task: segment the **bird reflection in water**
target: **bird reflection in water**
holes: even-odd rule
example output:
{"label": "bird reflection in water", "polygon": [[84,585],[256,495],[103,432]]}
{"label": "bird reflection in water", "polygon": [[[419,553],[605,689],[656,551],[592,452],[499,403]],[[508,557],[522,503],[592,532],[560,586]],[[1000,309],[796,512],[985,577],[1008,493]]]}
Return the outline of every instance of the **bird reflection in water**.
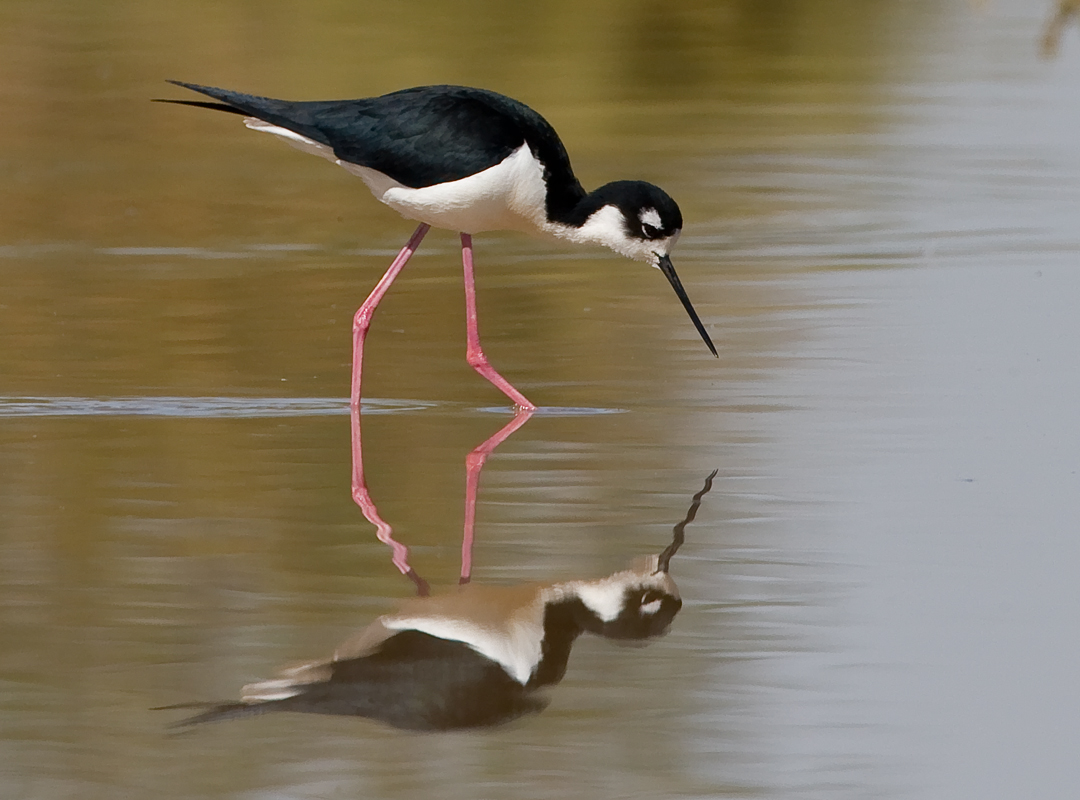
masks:
{"label": "bird reflection in water", "polygon": [[668,567],[714,478],[715,470],[694,497],[683,520],[674,526],[672,540],[661,553],[636,560],[628,569],[597,579],[500,587],[468,584],[447,595],[414,597],[349,638],[328,658],[282,669],[275,678],[244,686],[239,702],[171,706],[205,709],[175,724],[176,728],[276,711],[286,711],[367,717],[402,729],[437,731],[495,725],[541,709],[548,703],[536,690],[557,683],[565,673],[573,641],[586,632],[618,640],[644,640],[664,634],[683,604]]}

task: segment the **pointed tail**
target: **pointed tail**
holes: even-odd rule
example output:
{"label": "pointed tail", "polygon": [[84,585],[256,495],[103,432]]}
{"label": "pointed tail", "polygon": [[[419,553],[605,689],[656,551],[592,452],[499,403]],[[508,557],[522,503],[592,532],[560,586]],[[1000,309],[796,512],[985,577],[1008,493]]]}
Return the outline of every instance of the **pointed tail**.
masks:
{"label": "pointed tail", "polygon": [[186,709],[203,709],[199,713],[171,723],[167,727],[171,730],[184,730],[200,724],[256,716],[274,711],[277,704],[273,702],[250,703],[238,702],[223,702],[219,703],[204,702],[200,703],[183,703],[151,708],[152,711]]}

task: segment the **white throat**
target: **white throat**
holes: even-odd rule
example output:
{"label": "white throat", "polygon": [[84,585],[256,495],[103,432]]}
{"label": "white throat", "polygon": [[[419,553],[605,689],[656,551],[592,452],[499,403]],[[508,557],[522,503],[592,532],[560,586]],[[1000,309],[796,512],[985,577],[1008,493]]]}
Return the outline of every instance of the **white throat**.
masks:
{"label": "white throat", "polygon": [[582,226],[575,227],[559,223],[546,222],[543,227],[545,232],[557,238],[577,244],[590,244],[604,246],[630,259],[658,266],[659,256],[668,254],[674,246],[679,236],[679,231],[664,239],[646,240],[629,235],[623,213],[618,207],[606,204],[591,214]]}

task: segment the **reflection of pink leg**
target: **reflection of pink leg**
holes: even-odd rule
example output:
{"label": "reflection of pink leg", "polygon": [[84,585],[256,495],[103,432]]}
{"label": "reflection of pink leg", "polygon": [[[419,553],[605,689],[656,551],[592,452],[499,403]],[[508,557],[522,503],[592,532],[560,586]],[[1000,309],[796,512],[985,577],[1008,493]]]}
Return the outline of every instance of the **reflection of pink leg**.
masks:
{"label": "reflection of pink leg", "polygon": [[531,408],[519,408],[512,420],[487,440],[470,452],[466,459],[466,487],[464,529],[463,535],[460,584],[467,584],[471,578],[471,567],[477,497],[480,473],[488,456],[505,440],[527,422],[535,410]]}
{"label": "reflection of pink leg", "polygon": [[407,263],[430,228],[429,224],[421,223],[405,246],[400,252],[376,286],[358,310],[354,318],[353,331],[354,336],[351,405],[354,409],[360,408],[362,368],[364,342],[376,308],[390,286]]}
{"label": "reflection of pink leg", "polygon": [[462,232],[461,236],[466,302],[467,343],[467,361],[476,371],[503,392],[518,408],[531,411],[537,407],[527,399],[491,366],[482,350],[478,333],[471,235]]}
{"label": "reflection of pink leg", "polygon": [[407,563],[407,548],[393,539],[391,526],[381,518],[367,488],[363,470],[360,415],[363,350],[365,340],[375,310],[384,295],[417,248],[430,227],[422,222],[355,315],[353,330],[354,335],[353,368],[351,394],[352,470],[352,496],[367,520],[376,526],[378,539],[391,547],[393,564],[415,583],[419,594],[424,595],[428,593],[427,583],[415,573]]}
{"label": "reflection of pink leg", "polygon": [[419,595],[426,596],[429,592],[428,584],[407,563],[408,548],[393,538],[391,526],[381,518],[367,488],[363,468],[361,438],[361,425],[359,405],[354,405],[351,410],[352,450],[352,496],[367,520],[377,528],[377,538],[391,548],[393,564],[415,584]]}

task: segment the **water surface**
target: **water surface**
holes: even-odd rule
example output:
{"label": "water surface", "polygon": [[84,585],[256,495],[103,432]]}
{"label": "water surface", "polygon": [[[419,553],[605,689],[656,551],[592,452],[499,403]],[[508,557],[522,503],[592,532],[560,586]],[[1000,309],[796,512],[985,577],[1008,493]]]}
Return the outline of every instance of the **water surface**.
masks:
{"label": "water surface", "polygon": [[[1023,2],[730,3],[312,5],[301,17],[290,4],[5,4],[0,17],[0,601],[0,781],[9,797],[745,797],[1070,797],[1079,779],[1079,477],[1080,37],[1067,30],[1054,61],[1038,57],[1049,5]],[[159,704],[228,698],[281,663],[317,656],[413,591],[349,497],[349,327],[353,311],[412,229],[345,172],[245,130],[234,119],[145,101],[177,94],[168,77],[293,98],[355,96],[437,81],[483,85],[528,101],[559,128],[586,186],[631,176],[658,182],[680,201],[687,224],[674,261],[721,354],[711,359],[659,274],[604,253],[574,251],[504,233],[476,237],[481,331],[494,366],[545,408],[489,458],[480,486],[474,580],[498,583],[604,575],[663,545],[706,473],[721,470],[671,568],[686,601],[668,636],[639,650],[583,638],[545,712],[490,731],[418,737],[361,720],[281,715],[219,725],[170,739]],[[368,343],[364,447],[370,493],[430,583],[451,588],[458,578],[467,453],[506,422],[502,398],[465,365],[457,239],[434,231],[380,309]]]}

